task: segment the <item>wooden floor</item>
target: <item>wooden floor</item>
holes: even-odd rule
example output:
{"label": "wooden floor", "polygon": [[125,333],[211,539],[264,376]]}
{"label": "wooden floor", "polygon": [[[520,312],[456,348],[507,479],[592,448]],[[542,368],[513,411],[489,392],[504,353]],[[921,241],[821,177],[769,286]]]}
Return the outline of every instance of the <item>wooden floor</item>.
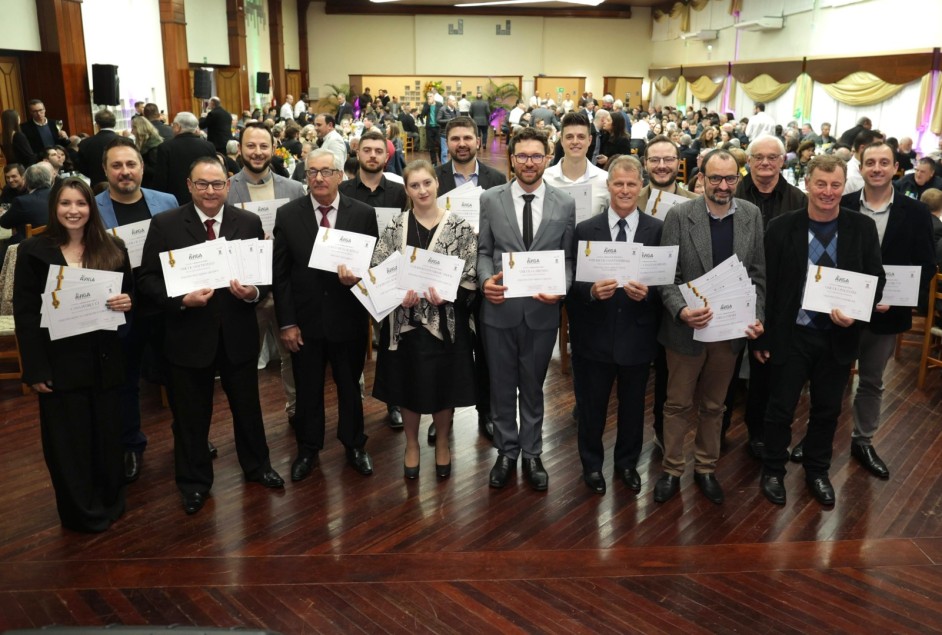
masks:
{"label": "wooden floor", "polygon": [[[244,482],[238,469],[225,399],[219,389],[212,438],[219,448],[215,485],[206,508],[192,518],[183,513],[174,483],[169,418],[153,386],[144,391],[145,430],[150,439],[141,479],[129,488],[127,513],[105,534],[88,536],[61,530],[40,445],[35,396],[21,396],[13,382],[0,382],[0,467],[0,629],[68,625],[144,624],[266,628],[288,634],[313,632],[792,633],[942,633],[942,377],[933,374],[925,392],[915,390],[916,349],[908,349],[888,369],[883,425],[875,441],[893,476],[880,482],[848,458],[851,420],[846,408],[838,430],[831,476],[837,491],[837,506],[823,510],[804,489],[800,469],[788,468],[788,504],[782,509],[765,501],[758,489],[758,465],[745,453],[745,431],[738,411],[716,474],[728,493],[724,506],[709,504],[686,473],[679,497],[660,506],[652,501],[652,487],[661,470],[648,423],[641,460],[642,490],[638,496],[610,479],[612,432],[606,433],[608,494],[599,497],[583,486],[577,453],[570,377],[562,374],[556,357],[546,383],[545,464],[551,477],[548,493],[532,493],[519,476],[500,492],[486,486],[496,452],[477,432],[473,408],[456,414],[451,480],[436,481],[432,448],[423,447],[421,478],[407,482],[402,476],[403,437],[385,426],[385,406],[369,397],[363,402],[376,474],[365,479],[345,465],[342,448],[332,435],[337,396],[328,394],[328,443],[313,476],[278,493]],[[273,464],[286,477],[295,451],[276,368],[260,372],[264,413]],[[367,388],[372,384],[373,362],[367,368]],[[797,421],[807,415],[803,398]]]}

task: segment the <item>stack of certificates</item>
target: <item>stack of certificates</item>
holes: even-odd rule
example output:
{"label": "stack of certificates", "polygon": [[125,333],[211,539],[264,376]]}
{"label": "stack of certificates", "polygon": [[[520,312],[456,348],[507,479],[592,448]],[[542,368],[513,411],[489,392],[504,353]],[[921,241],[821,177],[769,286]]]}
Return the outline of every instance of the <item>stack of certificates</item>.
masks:
{"label": "stack of certificates", "polygon": [[243,209],[254,213],[260,217],[266,237],[272,235],[273,230],[275,223],[277,209],[289,202],[289,198],[283,198],[261,201],[251,201],[239,203],[239,206]]}
{"label": "stack of certificates", "polygon": [[440,196],[437,201],[439,206],[464,219],[471,225],[476,235],[479,231],[480,215],[480,197],[485,189],[469,181],[444,195]]}
{"label": "stack of certificates", "polygon": [[244,285],[271,285],[272,275],[272,242],[255,239],[229,241],[221,238],[184,248],[160,253],[160,260],[168,297],[177,297],[202,289],[215,289],[229,287],[231,280],[237,280]]}
{"label": "stack of certificates", "polygon": [[98,330],[116,330],[126,322],[125,313],[109,310],[105,304],[109,298],[121,293],[123,273],[64,266],[51,266],[42,298],[41,326],[49,329],[50,340],[56,340]]}
{"label": "stack of certificates", "polygon": [[745,337],[747,327],[756,321],[756,291],[744,265],[737,256],[733,255],[699,278],[679,285],[679,289],[689,308],[709,307],[713,313],[713,317],[705,328],[694,330],[693,340],[704,342],[715,342]]}
{"label": "stack of certificates", "polygon": [[149,230],[151,219],[141,221],[116,227],[110,230],[114,236],[121,238],[125,245],[128,252],[130,264],[132,268],[138,268],[141,264],[144,244]]}
{"label": "stack of certificates", "polygon": [[644,212],[659,219],[663,220],[674,206],[684,203],[689,202],[690,199],[668,192],[661,190],[657,190],[657,194],[652,193],[645,207]]}
{"label": "stack of certificates", "polygon": [[675,281],[678,246],[653,247],[637,243],[618,242],[578,241],[576,281],[585,282],[595,282],[615,279],[622,286],[632,281],[651,286],[671,284]]}

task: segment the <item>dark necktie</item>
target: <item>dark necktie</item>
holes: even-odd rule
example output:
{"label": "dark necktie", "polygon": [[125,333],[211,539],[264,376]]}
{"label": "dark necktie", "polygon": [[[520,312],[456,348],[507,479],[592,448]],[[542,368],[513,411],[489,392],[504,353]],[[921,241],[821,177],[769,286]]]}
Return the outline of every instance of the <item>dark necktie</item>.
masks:
{"label": "dark necktie", "polygon": [[214,219],[207,219],[204,223],[206,227],[207,232],[207,236],[209,240],[215,240],[217,237],[213,227],[216,222]]}
{"label": "dark necktie", "polygon": [[522,232],[525,248],[529,250],[533,240],[533,229],[532,206],[532,202],[535,197],[535,194],[524,194],[523,197],[524,201],[523,214],[523,223]]}
{"label": "dark necktie", "polygon": [[627,233],[626,231],[627,223],[626,219],[620,219],[617,223],[619,230],[615,240],[618,242],[627,242]]}
{"label": "dark necktie", "polygon": [[327,228],[331,227],[328,217],[328,213],[332,210],[331,206],[319,206],[318,209],[322,216],[320,226]]}

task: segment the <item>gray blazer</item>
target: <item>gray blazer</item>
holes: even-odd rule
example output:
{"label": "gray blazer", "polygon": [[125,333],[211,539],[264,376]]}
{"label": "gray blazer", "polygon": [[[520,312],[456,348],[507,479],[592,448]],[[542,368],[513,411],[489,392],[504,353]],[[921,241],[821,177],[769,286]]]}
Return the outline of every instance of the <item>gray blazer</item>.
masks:
{"label": "gray blazer", "polygon": [[[481,211],[478,244],[478,278],[481,289],[486,280],[502,270],[502,256],[504,252],[521,252],[526,250],[516,217],[512,193],[512,182],[485,191],[481,197]],[[572,284],[575,253],[572,239],[575,225],[575,204],[572,197],[547,184],[541,221],[529,251],[565,250],[566,291]],[[560,311],[559,305],[548,305],[532,298],[512,298],[497,306],[486,300],[482,301],[481,318],[484,324],[500,328],[512,328],[524,321],[531,329],[554,329],[559,327]]]}
{"label": "gray blazer", "polygon": [[[304,188],[300,183],[271,172],[274,182],[274,191],[276,199],[286,198],[292,200],[305,196]],[[252,200],[247,186],[247,182],[244,171],[240,171],[229,178],[230,188],[227,200],[228,204],[235,205]]]}
{"label": "gray blazer", "polygon": [[[713,269],[711,233],[705,197],[701,197],[673,207],[664,220],[661,245],[680,245],[674,285],[659,286],[664,310],[657,340],[666,347],[684,355],[698,355],[703,349],[703,344],[693,340],[693,330],[678,318],[686,304],[676,285],[693,280]],[[734,252],[743,263],[756,289],[756,318],[764,323],[765,279],[764,234],[761,213],[755,205],[741,199],[735,199],[736,209],[733,216],[734,228]],[[729,341],[736,353],[743,348],[746,341],[744,337]]]}

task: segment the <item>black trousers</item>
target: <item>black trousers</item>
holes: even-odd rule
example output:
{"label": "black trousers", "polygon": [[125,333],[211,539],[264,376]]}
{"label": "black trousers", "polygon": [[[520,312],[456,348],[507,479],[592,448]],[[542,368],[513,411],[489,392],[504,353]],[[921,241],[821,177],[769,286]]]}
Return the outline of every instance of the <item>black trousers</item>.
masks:
{"label": "black trousers", "polygon": [[482,148],[486,147],[488,139],[489,129],[489,125],[479,125],[477,126],[479,133]]}
{"label": "black trousers", "polygon": [[364,367],[367,343],[365,336],[350,340],[334,342],[323,339],[308,338],[297,353],[292,353],[292,362],[297,394],[295,429],[299,452],[316,453],[324,447],[325,425],[325,404],[324,395],[327,363],[329,363],[338,394],[338,418],[337,437],[347,449],[362,448],[367,440],[364,430],[362,399],[360,394],[359,379]]}
{"label": "black trousers", "polygon": [[726,399],[726,410],[724,414],[723,429],[724,434],[729,427],[735,403],[735,397],[739,381],[739,375],[744,356],[748,357],[748,362],[750,371],[746,407],[744,420],[748,431],[749,439],[762,439],[764,428],[765,414],[768,403],[771,378],[771,363],[760,363],[747,348],[740,354],[728,391]]}
{"label": "black trousers", "polygon": [[440,127],[436,126],[434,127],[428,126],[426,129],[426,136],[427,148],[430,155],[430,161],[433,166],[439,164],[441,156],[440,133]]}
{"label": "black trousers", "polygon": [[235,364],[229,361],[220,335],[217,357],[211,366],[198,368],[189,368],[170,363],[168,374],[168,395],[174,419],[173,425],[176,484],[183,493],[207,493],[213,484],[213,463],[208,447],[209,430],[212,418],[216,375],[217,370],[230,407],[237,455],[241,469],[247,478],[253,478],[271,467],[259,399],[257,361],[255,357]]}
{"label": "black trousers", "polygon": [[135,313],[127,331],[121,339],[122,346],[125,356],[125,383],[120,389],[120,400],[122,431],[121,435],[125,450],[143,453],[147,444],[147,438],[141,428],[140,391],[140,383],[147,346],[156,351],[161,351],[163,327],[163,317],[159,315],[149,315],[142,313]]}
{"label": "black trousers", "polygon": [[604,456],[602,440],[606,422],[609,399],[613,385],[617,380],[617,435],[613,458],[616,470],[636,467],[642,447],[646,387],[650,369],[650,363],[626,366],[596,361],[575,354],[571,357],[574,377],[578,377],[577,388],[577,401],[579,405],[578,449],[584,472],[602,471]]}
{"label": "black trousers", "polygon": [[777,476],[785,476],[794,413],[805,382],[810,381],[810,413],[807,433],[803,444],[804,454],[803,464],[808,481],[827,475],[830,465],[834,436],[850,371],[850,363],[839,363],[832,354],[831,331],[819,331],[805,327],[795,326],[791,349],[785,352],[784,359],[771,367],[771,391],[765,418],[764,435],[765,449],[763,455],[764,473]]}

